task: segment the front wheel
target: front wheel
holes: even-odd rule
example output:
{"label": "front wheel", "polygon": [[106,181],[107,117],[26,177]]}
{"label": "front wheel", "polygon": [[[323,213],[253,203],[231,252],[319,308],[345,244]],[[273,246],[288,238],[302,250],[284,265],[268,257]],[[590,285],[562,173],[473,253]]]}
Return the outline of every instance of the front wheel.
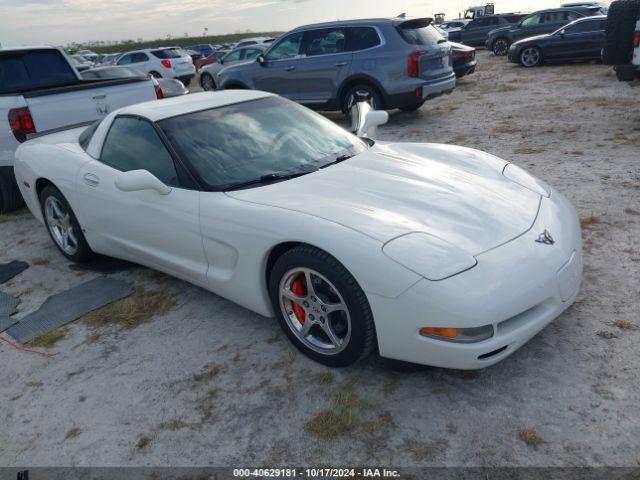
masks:
{"label": "front wheel", "polygon": [[346,367],[365,357],[372,352],[375,346],[375,331],[372,312],[364,293],[354,278],[339,261],[322,250],[309,246],[298,246],[287,252],[277,260],[270,275],[269,288],[273,308],[285,333],[296,348],[313,360],[331,367]]}
{"label": "front wheel", "polygon": [[65,257],[74,262],[82,262],[88,260],[93,254],[85,238],[77,219],[70,206],[60,191],[51,185],[44,188],[40,195],[40,200],[44,221],[51,238],[56,246]]}
{"label": "front wheel", "polygon": [[493,53],[497,56],[504,56],[508,53],[509,47],[510,46],[508,41],[507,40],[503,38],[498,38],[500,39],[495,40],[492,47]]}
{"label": "front wheel", "polygon": [[535,67],[541,65],[542,61],[542,53],[538,47],[527,47],[521,52],[520,59],[522,65],[528,68]]}
{"label": "front wheel", "polygon": [[205,91],[212,91],[217,89],[216,86],[215,82],[213,78],[210,74],[204,72],[201,76],[200,80],[201,86]]}

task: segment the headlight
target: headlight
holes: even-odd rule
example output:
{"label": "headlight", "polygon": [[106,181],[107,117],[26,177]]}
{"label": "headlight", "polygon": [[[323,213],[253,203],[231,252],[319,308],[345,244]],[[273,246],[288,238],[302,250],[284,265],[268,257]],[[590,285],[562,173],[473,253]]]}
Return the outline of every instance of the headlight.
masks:
{"label": "headlight", "polygon": [[392,240],[383,246],[383,253],[406,268],[429,280],[436,281],[445,279],[472,268],[477,264],[476,259],[465,251],[439,238],[429,234],[416,232],[405,235]]}
{"label": "headlight", "polygon": [[538,179],[521,168],[509,162],[503,169],[503,175],[510,180],[524,187],[545,197],[550,197],[550,188],[546,183]]}

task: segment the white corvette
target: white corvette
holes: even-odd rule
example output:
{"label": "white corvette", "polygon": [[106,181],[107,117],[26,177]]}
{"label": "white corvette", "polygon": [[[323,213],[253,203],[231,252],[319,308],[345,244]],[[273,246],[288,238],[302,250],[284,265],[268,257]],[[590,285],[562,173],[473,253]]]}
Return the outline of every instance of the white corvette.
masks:
{"label": "white corvette", "polygon": [[[480,151],[444,145],[376,142],[354,136],[316,113],[279,97],[256,91],[226,91],[198,94],[130,106],[114,112],[92,127],[55,133],[30,140],[18,148],[15,172],[23,195],[32,213],[45,224],[58,249],[71,260],[82,261],[94,252],[133,261],[191,282],[265,316],[277,316],[290,340],[307,356],[330,366],[348,366],[377,348],[384,357],[429,365],[462,369],[480,369],[506,358],[573,303],[579,288],[582,268],[580,227],[575,211],[562,195],[511,163]],[[372,111],[367,119],[379,123]]]}

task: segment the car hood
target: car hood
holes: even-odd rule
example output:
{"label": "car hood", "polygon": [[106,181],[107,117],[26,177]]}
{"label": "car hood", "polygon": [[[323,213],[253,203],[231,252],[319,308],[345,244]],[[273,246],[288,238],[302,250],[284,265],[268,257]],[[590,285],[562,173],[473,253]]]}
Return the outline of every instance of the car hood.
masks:
{"label": "car hood", "polygon": [[397,237],[413,232],[424,232],[448,242],[474,256],[514,239],[530,229],[536,218],[541,196],[506,178],[501,174],[507,162],[491,155],[471,149],[446,145],[405,143],[401,144],[378,144],[364,153],[341,163],[295,179],[262,187],[228,192],[229,196],[241,200],[309,214],[351,228],[385,243]]}

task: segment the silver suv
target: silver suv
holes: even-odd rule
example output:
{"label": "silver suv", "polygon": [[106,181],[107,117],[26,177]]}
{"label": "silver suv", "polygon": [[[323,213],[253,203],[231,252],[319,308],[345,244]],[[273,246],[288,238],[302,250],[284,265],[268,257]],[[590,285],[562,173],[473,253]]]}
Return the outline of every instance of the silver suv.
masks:
{"label": "silver suv", "polygon": [[451,59],[451,48],[447,41],[431,24],[431,18],[409,19],[400,17],[393,19],[375,19],[331,22],[300,27],[281,36],[263,55],[259,55],[255,62],[245,63],[224,68],[219,74],[219,86],[223,89],[255,89],[275,93],[318,110],[340,110],[349,113],[357,92],[368,94],[375,109],[399,109],[410,112],[421,107],[426,100],[453,91],[456,81]]}

